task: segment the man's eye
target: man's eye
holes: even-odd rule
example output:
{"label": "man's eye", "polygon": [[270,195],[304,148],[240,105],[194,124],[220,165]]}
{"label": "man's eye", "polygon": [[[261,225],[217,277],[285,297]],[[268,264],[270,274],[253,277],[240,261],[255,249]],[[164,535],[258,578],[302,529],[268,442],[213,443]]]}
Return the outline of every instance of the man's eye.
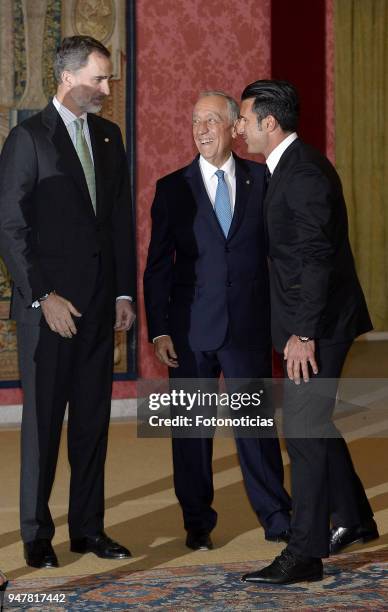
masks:
{"label": "man's eye", "polygon": [[217,121],[213,118],[209,118],[207,122],[209,123],[207,124],[215,124],[216,122]]}

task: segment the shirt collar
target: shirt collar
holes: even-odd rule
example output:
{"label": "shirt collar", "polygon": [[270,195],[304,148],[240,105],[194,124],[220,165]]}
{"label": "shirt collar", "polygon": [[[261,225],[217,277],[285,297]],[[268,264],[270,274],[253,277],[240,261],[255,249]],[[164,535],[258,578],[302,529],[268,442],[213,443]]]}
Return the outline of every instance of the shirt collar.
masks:
{"label": "shirt collar", "polygon": [[284,152],[290,145],[292,142],[298,138],[297,132],[293,132],[286,137],[281,143],[274,148],[266,160],[267,165],[271,174],[272,175]]}
{"label": "shirt collar", "polygon": [[72,123],[79,118],[83,118],[86,123],[87,121],[87,112],[84,113],[78,117],[64,105],[60,102],[55,95],[53,98],[53,103],[64,122],[66,127]]}
{"label": "shirt collar", "polygon": [[[200,165],[203,175],[206,180],[210,180],[215,174],[218,169],[217,167],[210,163],[201,155],[200,156],[199,161]],[[235,159],[231,153],[230,156],[220,169],[224,171],[228,176],[233,177],[235,176]]]}

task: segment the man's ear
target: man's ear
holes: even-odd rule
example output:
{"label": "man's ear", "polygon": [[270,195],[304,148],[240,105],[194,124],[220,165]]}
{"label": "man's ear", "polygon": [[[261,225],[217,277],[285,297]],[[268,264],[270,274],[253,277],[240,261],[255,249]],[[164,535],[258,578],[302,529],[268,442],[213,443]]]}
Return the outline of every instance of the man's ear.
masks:
{"label": "man's ear", "polygon": [[65,85],[65,87],[70,88],[73,86],[73,80],[74,76],[70,71],[64,70],[62,74],[61,75],[61,83]]}
{"label": "man's ear", "polygon": [[234,121],[232,128],[232,138],[235,139],[238,137],[237,129],[238,119]]}
{"label": "man's ear", "polygon": [[264,122],[263,122],[268,132],[272,132],[278,127],[278,123],[276,119],[273,115],[267,115],[269,116],[265,117]]}

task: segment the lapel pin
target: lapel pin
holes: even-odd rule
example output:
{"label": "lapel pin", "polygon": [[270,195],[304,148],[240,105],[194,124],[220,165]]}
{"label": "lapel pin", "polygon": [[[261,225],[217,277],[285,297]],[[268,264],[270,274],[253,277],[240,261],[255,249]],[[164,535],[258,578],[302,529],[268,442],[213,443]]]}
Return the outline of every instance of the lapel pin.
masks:
{"label": "lapel pin", "polygon": [[250,184],[250,180],[248,180],[250,179],[246,180],[246,184]]}
{"label": "lapel pin", "polygon": [[105,143],[106,142],[109,142],[110,139],[108,138],[104,138]]}

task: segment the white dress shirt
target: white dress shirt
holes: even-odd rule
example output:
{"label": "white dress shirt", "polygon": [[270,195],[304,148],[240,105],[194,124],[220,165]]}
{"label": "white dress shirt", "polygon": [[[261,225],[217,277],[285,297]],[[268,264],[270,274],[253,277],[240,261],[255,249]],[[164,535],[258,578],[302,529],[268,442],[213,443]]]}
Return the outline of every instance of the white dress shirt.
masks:
{"label": "white dress shirt", "polygon": [[298,137],[297,133],[293,132],[288,136],[276,147],[275,147],[266,160],[266,163],[271,174],[272,175],[276,167],[279,162],[281,157],[285,151]]}
{"label": "white dress shirt", "polygon": [[89,150],[93,164],[94,164],[93,154],[90,135],[88,124],[87,116],[86,112],[79,116],[77,116],[65,106],[59,102],[55,95],[52,101],[62,119],[66,127],[75,148],[76,145],[76,132],[75,121],[78,119],[83,119],[83,131]]}
{"label": "white dress shirt", "polygon": [[233,156],[231,153],[230,156],[226,162],[219,168],[211,164],[204,158],[200,155],[199,163],[202,176],[205,187],[210,200],[214,209],[216,192],[218,184],[218,178],[215,173],[219,169],[224,171],[224,176],[228,189],[232,212],[234,212],[236,193],[236,184],[235,161]]}

